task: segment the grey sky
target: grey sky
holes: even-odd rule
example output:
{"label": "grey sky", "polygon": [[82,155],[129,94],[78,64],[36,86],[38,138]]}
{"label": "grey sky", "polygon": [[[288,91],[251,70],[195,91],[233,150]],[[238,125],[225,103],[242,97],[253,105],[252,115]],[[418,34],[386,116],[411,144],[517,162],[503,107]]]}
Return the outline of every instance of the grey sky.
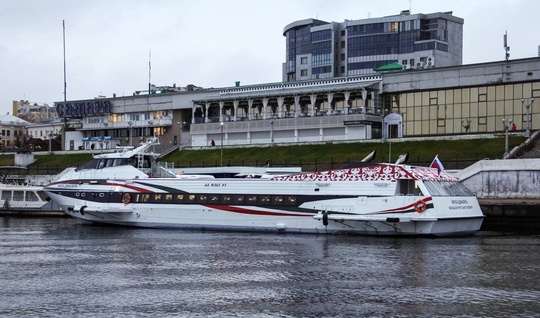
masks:
{"label": "grey sky", "polygon": [[504,60],[503,35],[508,32],[511,59],[539,56],[540,29],[536,22],[540,11],[540,0],[456,0],[452,1],[402,0],[371,1],[359,0],[275,0],[271,1],[259,0],[203,0],[197,1],[169,0],[146,1],[142,0],[95,0],[81,1],[59,0],[0,0],[0,114],[11,112],[12,101],[24,99],[34,103],[52,103],[63,100],[63,72],[62,19],[66,25],[67,100],[73,100],[93,98],[99,95],[112,96],[132,95],[134,91],[147,89],[149,56],[151,50],[151,82],[159,86],[175,84],[181,86],[192,84],[204,87],[231,87],[239,80],[243,85],[281,81],[281,66],[285,59],[285,39],[282,34],[283,28],[291,22],[308,18],[316,18],[330,22],[393,15],[410,8],[413,14],[452,11],[454,15],[464,19],[464,64]]}

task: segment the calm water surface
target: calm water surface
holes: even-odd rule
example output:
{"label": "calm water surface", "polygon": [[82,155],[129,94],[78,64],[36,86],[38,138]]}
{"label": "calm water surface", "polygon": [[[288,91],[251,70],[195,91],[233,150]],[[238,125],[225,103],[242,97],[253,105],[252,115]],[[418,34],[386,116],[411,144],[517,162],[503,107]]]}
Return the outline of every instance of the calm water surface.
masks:
{"label": "calm water surface", "polygon": [[531,317],[540,315],[540,236],[485,232],[469,238],[445,239],[409,239],[336,236],[209,233],[80,225],[70,218],[24,218],[0,217],[0,316],[21,317],[87,317],[106,316],[161,317],[412,317]]}

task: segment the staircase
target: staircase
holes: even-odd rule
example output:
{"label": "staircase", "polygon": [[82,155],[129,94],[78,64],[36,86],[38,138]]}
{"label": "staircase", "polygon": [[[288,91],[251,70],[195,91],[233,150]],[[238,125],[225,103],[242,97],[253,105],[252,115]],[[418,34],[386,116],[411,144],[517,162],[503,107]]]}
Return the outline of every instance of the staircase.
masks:
{"label": "staircase", "polygon": [[540,158],[540,131],[535,131],[525,142],[511,150],[508,155],[503,158],[505,159],[525,159]]}

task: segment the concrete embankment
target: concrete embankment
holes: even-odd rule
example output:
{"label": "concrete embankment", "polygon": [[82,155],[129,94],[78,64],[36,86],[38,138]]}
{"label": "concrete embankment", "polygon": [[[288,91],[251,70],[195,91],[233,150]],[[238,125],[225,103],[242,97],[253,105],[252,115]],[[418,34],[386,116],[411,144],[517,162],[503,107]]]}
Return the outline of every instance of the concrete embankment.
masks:
{"label": "concrete embankment", "polygon": [[531,199],[524,200],[522,199],[480,199],[479,202],[483,212],[486,217],[482,226],[482,230],[495,231],[529,231],[540,232],[540,199],[535,200]]}
{"label": "concrete embankment", "polygon": [[476,193],[483,212],[486,216],[482,228],[484,230],[494,230],[511,231],[515,230],[528,231],[540,231],[540,159],[513,159],[509,160],[482,160],[455,174],[472,192]]}

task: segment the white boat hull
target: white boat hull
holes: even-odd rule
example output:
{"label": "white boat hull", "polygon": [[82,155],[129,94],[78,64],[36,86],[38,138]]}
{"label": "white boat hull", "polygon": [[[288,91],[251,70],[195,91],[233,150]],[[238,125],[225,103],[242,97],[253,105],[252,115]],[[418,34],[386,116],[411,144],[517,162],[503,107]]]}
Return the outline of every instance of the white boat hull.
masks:
{"label": "white boat hull", "polygon": [[48,185],[46,190],[50,197],[69,215],[82,220],[109,224],[157,228],[174,228],[196,230],[247,231],[290,233],[378,235],[409,236],[436,236],[467,235],[479,230],[484,217],[476,198],[452,177],[438,174],[431,170],[387,164],[380,164],[366,167],[282,176],[269,179],[140,178],[127,180],[107,179],[74,179],[64,180]]}
{"label": "white boat hull", "polygon": [[[185,205],[170,204],[157,206],[153,204],[126,204],[120,203],[96,205],[85,201],[55,198],[53,193],[53,201],[63,201],[62,208],[68,215],[82,220],[99,223],[128,226],[154,228],[172,228],[190,230],[200,230],[289,233],[374,235],[391,236],[450,236],[469,235],[479,230],[484,216],[480,213],[463,213],[458,216],[446,216],[442,207],[439,212],[433,207],[422,213],[414,211],[402,213],[360,214],[342,214],[336,211],[327,212],[329,220],[323,222],[323,210],[314,210],[310,212],[286,212],[253,206],[213,206],[193,204]],[[346,205],[354,210],[366,207]],[[410,197],[410,201],[421,198]],[[476,205],[472,211],[480,208]],[[378,198],[371,201],[382,200]],[[387,201],[394,198],[386,198]]]}

